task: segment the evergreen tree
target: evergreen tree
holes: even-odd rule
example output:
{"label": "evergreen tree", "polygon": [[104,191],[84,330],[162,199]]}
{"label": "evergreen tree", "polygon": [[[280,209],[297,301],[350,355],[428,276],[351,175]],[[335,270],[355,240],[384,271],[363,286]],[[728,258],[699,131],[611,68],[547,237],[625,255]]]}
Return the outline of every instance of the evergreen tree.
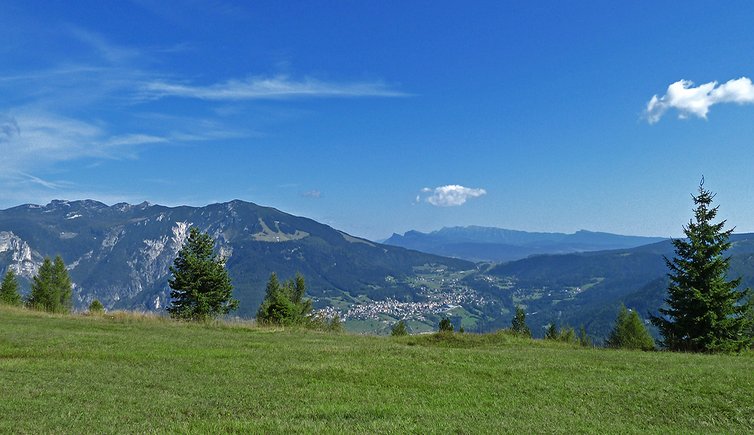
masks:
{"label": "evergreen tree", "polygon": [[403,336],[408,335],[408,329],[405,321],[404,320],[400,320],[392,326],[391,331],[391,336]]}
{"label": "evergreen tree", "polygon": [[554,323],[551,323],[546,330],[544,338],[546,339],[553,340],[557,340],[559,337],[558,329]]}
{"label": "evergreen tree", "polygon": [[564,327],[560,329],[558,336],[558,340],[568,343],[577,343],[578,341],[574,328],[570,327]]}
{"label": "evergreen tree", "polygon": [[749,290],[749,296],[747,304],[747,309],[745,315],[748,325],[748,334],[752,342],[754,342],[754,291]]}
{"label": "evergreen tree", "polygon": [[93,314],[97,314],[105,312],[104,311],[104,307],[102,303],[97,299],[95,299],[89,304],[88,309],[89,313]]}
{"label": "evergreen tree", "polygon": [[225,267],[225,259],[214,253],[214,240],[206,233],[200,232],[198,228],[192,226],[187,239],[170,269],[173,276],[169,281],[171,289],[171,305],[166,309],[173,318],[188,320],[203,320],[212,319],[236,309],[238,305],[238,301],[232,298],[232,285],[227,271]]}
{"label": "evergreen tree", "polygon": [[66,267],[60,255],[57,255],[53,263],[53,277],[57,293],[56,292],[57,300],[60,302],[61,312],[69,312],[72,308],[72,282],[70,278]]}
{"label": "evergreen tree", "polygon": [[60,256],[56,256],[54,262],[48,257],[45,258],[36,276],[34,276],[28,301],[29,306],[36,309],[41,309],[50,312],[70,312],[72,305],[72,284],[64,263]]}
{"label": "evergreen tree", "polygon": [[336,313],[330,320],[328,324],[327,330],[330,332],[334,332],[339,333],[344,331],[343,321],[341,320],[339,315]]}
{"label": "evergreen tree", "polygon": [[733,230],[723,230],[726,222],[713,223],[719,207],[711,207],[714,195],[703,187],[704,179],[701,180],[698,195],[692,197],[696,206],[693,219],[683,229],[687,239],[673,240],[676,255],[672,261],[666,258],[670,281],[666,301],[668,308],[659,309],[660,316],[651,316],[651,322],[659,328],[663,338],[662,345],[671,350],[703,352],[738,351],[749,346],[751,339],[745,332],[749,326],[745,314],[746,306],[737,302],[745,296],[745,292],[736,291],[742,279],[726,280],[730,259],[723,254],[730,246],[729,237]]}
{"label": "evergreen tree", "polygon": [[615,325],[606,342],[607,347],[614,348],[644,350],[653,350],[655,347],[655,343],[636,311],[628,311],[625,306],[621,305]]}
{"label": "evergreen tree", "polygon": [[302,275],[297,274],[295,280],[288,280],[281,285],[276,275],[273,271],[267,284],[265,297],[258,310],[256,318],[258,322],[271,324],[286,325],[301,324],[306,322],[312,310],[312,300],[304,298],[306,290],[305,280]]}
{"label": "evergreen tree", "polygon": [[511,331],[518,335],[526,337],[531,337],[531,332],[529,328],[525,322],[525,311],[520,306],[516,306],[516,311],[514,317],[512,321]]}
{"label": "evergreen tree", "polygon": [[447,318],[443,318],[439,323],[439,332],[452,332],[454,331],[454,327],[451,321]]}
{"label": "evergreen tree", "polygon": [[[288,293],[291,295],[290,299],[293,304],[298,308],[298,312],[295,314],[300,318],[305,318],[312,310],[312,300],[304,298],[306,290],[305,280],[302,274],[297,273],[294,280],[285,284],[290,289]],[[340,321],[339,316],[335,315],[338,317],[338,322]]]}
{"label": "evergreen tree", "polygon": [[592,339],[588,336],[585,327],[582,325],[579,330],[578,340],[580,345],[584,347],[592,347],[593,345]]}
{"label": "evergreen tree", "polygon": [[4,304],[14,306],[20,306],[22,302],[19,290],[19,286],[14,272],[10,269],[8,269],[0,285],[0,304]]}

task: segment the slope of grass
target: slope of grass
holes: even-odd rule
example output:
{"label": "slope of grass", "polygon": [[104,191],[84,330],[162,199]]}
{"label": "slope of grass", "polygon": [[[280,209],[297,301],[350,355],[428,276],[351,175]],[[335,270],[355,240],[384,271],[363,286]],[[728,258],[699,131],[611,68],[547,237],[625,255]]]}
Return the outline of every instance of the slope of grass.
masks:
{"label": "slope of grass", "polygon": [[186,325],[148,316],[82,317],[58,316],[0,307],[0,432],[99,432],[243,432],[247,433],[338,432],[496,433],[501,432],[754,432],[754,357],[751,353],[739,356],[628,352],[574,348],[565,345],[519,339],[505,334],[437,336],[433,335],[396,338],[330,334],[308,331],[260,329],[243,325]]}

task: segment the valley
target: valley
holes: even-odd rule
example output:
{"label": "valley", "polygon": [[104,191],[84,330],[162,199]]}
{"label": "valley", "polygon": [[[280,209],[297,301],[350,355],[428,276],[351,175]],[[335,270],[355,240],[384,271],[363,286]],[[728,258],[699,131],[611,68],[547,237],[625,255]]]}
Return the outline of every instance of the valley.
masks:
{"label": "valley", "polygon": [[[308,219],[239,200],[202,207],[169,207],[147,204],[117,204],[110,206],[94,201],[54,201],[44,206],[28,205],[0,211],[0,271],[11,269],[19,275],[23,293],[28,291],[30,281],[45,256],[63,255],[74,283],[74,309],[82,310],[96,297],[106,308],[161,312],[169,305],[168,271],[192,224],[211,234],[220,253],[224,254],[240,307],[233,315],[244,320],[254,316],[263,296],[266,280],[273,271],[285,279],[299,272],[305,275],[315,311],[328,318],[338,315],[350,332],[386,334],[397,320],[405,320],[413,333],[435,331],[441,318],[449,318],[455,327],[471,332],[487,332],[508,327],[516,305],[524,308],[534,336],[541,337],[549,323],[576,328],[583,326],[598,344],[607,336],[621,303],[647,317],[664,303],[666,266],[662,257],[674,255],[669,240],[628,248],[601,251],[543,254],[506,262],[471,262],[378,243],[356,237]],[[742,276],[744,286],[754,283],[754,234],[733,235],[731,276]],[[553,236],[472,228],[472,234],[490,234],[515,240]],[[620,236],[591,233],[578,236],[598,245],[626,239]]]}

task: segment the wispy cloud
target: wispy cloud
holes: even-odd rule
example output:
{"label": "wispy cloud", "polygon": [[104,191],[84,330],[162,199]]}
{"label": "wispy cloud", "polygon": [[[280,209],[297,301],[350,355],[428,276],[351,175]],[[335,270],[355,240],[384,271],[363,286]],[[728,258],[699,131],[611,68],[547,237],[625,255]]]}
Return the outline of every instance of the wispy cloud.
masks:
{"label": "wispy cloud", "polygon": [[117,63],[138,57],[142,54],[137,49],[117,46],[113,44],[100,35],[76,26],[69,25],[67,28],[69,34],[80,42],[90,47],[101,57],[111,63]]}
{"label": "wispy cloud", "polygon": [[215,132],[208,131],[195,134],[185,133],[168,133],[164,136],[140,133],[112,134],[107,125],[101,122],[87,122],[50,113],[37,111],[25,111],[10,115],[0,116],[0,148],[3,158],[0,162],[0,175],[9,174],[25,171],[44,164],[83,158],[117,159],[133,155],[133,151],[137,147],[146,145],[207,140],[215,137]]}
{"label": "wispy cloud", "polygon": [[[14,174],[21,177],[20,182],[40,186],[46,189],[54,190],[58,190],[68,184],[64,182],[56,182],[42,179],[36,176],[19,171]],[[16,180],[19,181],[17,176]]]}
{"label": "wispy cloud", "polygon": [[20,128],[17,121],[13,118],[5,116],[7,117],[0,117],[0,143],[13,141],[12,140],[20,134]]}
{"label": "wispy cloud", "polygon": [[311,198],[317,199],[321,198],[322,194],[321,191],[317,190],[318,189],[315,189],[304,192],[301,193],[301,196]]}
{"label": "wispy cloud", "polygon": [[361,82],[343,83],[327,82],[309,78],[301,80],[293,80],[286,76],[266,77],[254,77],[244,80],[231,80],[206,86],[201,86],[178,83],[173,83],[159,80],[143,84],[144,96],[148,98],[177,97],[192,98],[206,100],[249,100],[317,97],[322,98],[349,97],[403,97],[409,95],[396,90],[381,82]]}
{"label": "wispy cloud", "polygon": [[693,116],[705,119],[712,105],[722,103],[754,104],[754,86],[749,78],[741,77],[719,85],[716,81],[694,86],[693,82],[686,80],[680,80],[669,85],[666,94],[660,97],[654,95],[647,104],[644,114],[647,120],[651,124],[658,122],[669,109],[677,109],[679,118],[683,119]]}
{"label": "wispy cloud", "polygon": [[[56,179],[61,173],[55,169],[58,163],[87,159],[84,164],[93,165],[112,159],[136,159],[146,147],[180,145],[190,142],[220,143],[263,136],[258,126],[272,121],[296,119],[301,113],[280,115],[280,107],[272,113],[260,108],[250,116],[250,101],[265,99],[360,97],[398,97],[408,95],[380,81],[357,81],[335,82],[311,78],[295,79],[282,75],[222,81],[203,86],[191,81],[179,71],[166,71],[165,53],[192,49],[181,42],[171,47],[136,47],[114,43],[104,35],[71,25],[64,25],[47,30],[71,49],[39,69],[25,70],[8,61],[0,67],[0,135],[0,189],[4,192],[0,200],[7,200],[12,196],[22,201],[31,197],[40,198],[83,195],[90,189],[67,185],[65,181],[45,179],[52,173]],[[177,110],[165,97],[192,98],[203,102],[196,112]],[[302,194],[313,199],[321,196],[320,191],[312,190]]]}
{"label": "wispy cloud", "polygon": [[468,199],[480,197],[487,193],[485,189],[481,188],[470,188],[459,185],[446,185],[438,187],[430,188],[425,187],[421,190],[421,194],[416,197],[418,203],[423,199],[428,203],[432,205],[442,207],[459,206],[464,204]]}
{"label": "wispy cloud", "polygon": [[102,154],[105,150],[100,147],[91,147],[104,137],[104,131],[98,126],[73,119],[50,114],[34,113],[23,113],[12,116],[5,116],[0,129],[3,133],[0,143],[2,150],[3,158],[0,162],[0,174],[14,172],[18,170],[25,170],[30,167],[46,161],[58,161],[81,157],[87,154]]}

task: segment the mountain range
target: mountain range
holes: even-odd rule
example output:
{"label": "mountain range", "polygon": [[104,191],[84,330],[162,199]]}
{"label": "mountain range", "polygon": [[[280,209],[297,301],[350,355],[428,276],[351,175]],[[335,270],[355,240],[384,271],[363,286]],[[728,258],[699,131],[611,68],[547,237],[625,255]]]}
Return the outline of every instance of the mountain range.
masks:
{"label": "mountain range", "polygon": [[111,206],[92,200],[74,201],[55,200],[44,206],[24,205],[0,211],[0,271],[11,267],[20,276],[25,290],[45,256],[61,255],[68,266],[74,285],[74,306],[80,309],[96,298],[108,308],[163,310],[169,302],[169,268],[187,236],[188,229],[193,225],[212,235],[221,254],[227,258],[227,266],[234,285],[234,296],[242,302],[238,314],[245,317],[253,316],[263,297],[265,285],[270,273],[275,272],[282,278],[292,277],[298,271],[308,280],[310,296],[338,296],[347,301],[360,296],[376,299],[409,297],[414,291],[403,280],[416,266],[433,265],[452,270],[474,269],[473,263],[378,244],[353,236],[306,218],[293,216],[274,209],[240,201],[234,201],[202,207],[167,207],[145,203],[134,205],[122,203]]}
{"label": "mountain range", "polygon": [[492,227],[468,226],[464,227],[447,227],[428,233],[409,231],[402,235],[394,234],[383,243],[443,256],[465,259],[471,261],[481,261],[502,262],[522,259],[533,255],[556,254],[630,248],[666,240],[665,238],[653,237],[629,236],[581,230],[573,234],[519,231]]}
{"label": "mountain range", "polygon": [[[67,265],[74,285],[74,308],[83,310],[95,297],[109,309],[163,311],[169,303],[169,268],[193,225],[215,238],[217,248],[226,259],[236,298],[240,300],[239,317],[252,318],[262,300],[268,276],[275,271],[283,280],[300,271],[307,279],[307,295],[313,299],[316,310],[327,316],[338,314],[352,332],[386,333],[398,319],[405,319],[413,332],[434,331],[443,316],[469,331],[487,331],[509,326],[515,306],[524,306],[533,335],[541,337],[547,324],[578,327],[583,325],[598,342],[608,334],[621,302],[645,317],[662,305],[667,285],[665,257],[673,257],[673,244],[667,240],[626,248],[584,252],[538,254],[503,262],[473,262],[374,242],[354,236],[309,219],[239,200],[202,207],[117,204],[111,206],[95,201],[55,201],[43,206],[28,204],[0,211],[0,273],[12,268],[19,276],[23,292],[28,293],[31,281],[45,256],[61,255]],[[571,235],[552,233],[530,233],[474,227],[440,230],[444,238],[479,243],[489,233],[490,245],[553,247],[580,249],[639,243],[647,239],[582,231]],[[743,276],[743,286],[754,287],[754,234],[733,234],[730,277]]]}
{"label": "mountain range", "polygon": [[[602,339],[608,335],[621,303],[636,311],[645,319],[663,305],[668,284],[666,260],[674,257],[674,245],[670,240],[628,249],[558,255],[543,255],[493,266],[477,276],[466,278],[488,281],[509,292],[515,304],[520,304],[526,307],[528,322],[535,334],[541,336],[546,326],[552,323],[562,326],[567,325],[574,327],[584,326],[595,338]],[[731,257],[729,279],[742,277],[741,289],[754,287],[754,234],[733,234],[730,239],[732,246],[725,254]],[[484,329],[507,326],[501,316],[491,324],[486,325]]]}

